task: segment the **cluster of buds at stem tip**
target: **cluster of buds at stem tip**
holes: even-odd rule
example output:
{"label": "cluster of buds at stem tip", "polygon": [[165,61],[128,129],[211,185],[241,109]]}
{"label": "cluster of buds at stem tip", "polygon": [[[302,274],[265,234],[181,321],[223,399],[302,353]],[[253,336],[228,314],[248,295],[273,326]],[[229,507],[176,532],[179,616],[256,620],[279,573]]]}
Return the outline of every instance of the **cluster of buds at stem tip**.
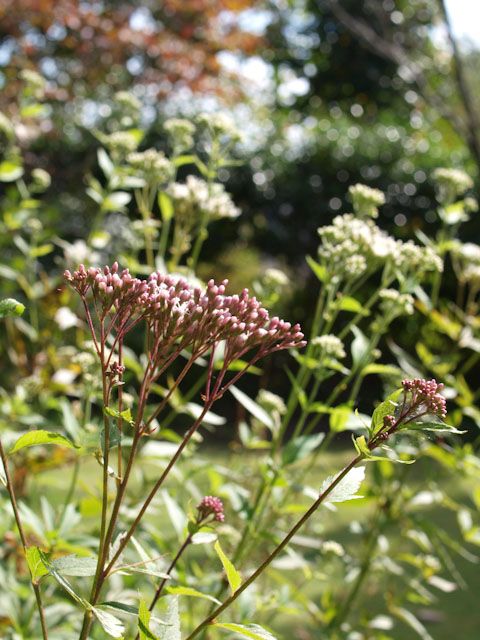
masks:
{"label": "cluster of buds at stem tip", "polygon": [[[80,295],[88,312],[91,306],[99,320],[108,331],[114,331],[118,342],[142,319],[146,322],[148,334],[149,360],[152,370],[163,365],[182,350],[189,349],[194,360],[223,343],[224,372],[232,362],[248,353],[251,363],[277,350],[305,346],[304,336],[298,324],[293,325],[277,317],[270,317],[268,311],[245,288],[239,295],[225,295],[227,280],[217,284],[211,279],[205,287],[194,286],[183,278],[155,272],[144,280],[133,277],[127,269],[121,271],[115,262],[111,267],[86,269],[82,264],[73,274],[67,270],[64,275],[66,280]],[[92,321],[90,330],[96,332]]]}
{"label": "cluster of buds at stem tip", "polygon": [[204,523],[206,519],[211,517],[212,521],[223,522],[225,521],[224,508],[223,502],[218,497],[210,496],[205,496],[197,507],[197,524]]}
{"label": "cluster of buds at stem tip", "polygon": [[394,415],[390,414],[383,417],[383,426],[371,442],[371,448],[380,441],[388,439],[389,436],[409,424],[426,416],[430,416],[438,418],[442,420],[446,417],[447,413],[445,397],[440,394],[445,386],[434,379],[428,380],[416,378],[416,379],[402,381],[403,397]]}

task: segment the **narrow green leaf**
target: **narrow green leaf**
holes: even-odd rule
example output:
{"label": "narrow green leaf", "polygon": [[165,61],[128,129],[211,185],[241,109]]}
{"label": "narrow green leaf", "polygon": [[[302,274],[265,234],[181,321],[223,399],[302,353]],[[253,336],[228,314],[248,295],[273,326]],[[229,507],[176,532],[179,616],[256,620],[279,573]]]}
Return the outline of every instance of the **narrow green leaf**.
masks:
{"label": "narrow green leaf", "polygon": [[232,592],[232,594],[235,593],[240,586],[242,582],[241,576],[240,575],[232,563],[225,554],[222,549],[218,540],[214,546],[214,548],[218,555],[225,571],[228,582]]}
{"label": "narrow green leaf", "polygon": [[91,606],[86,600],[76,593],[71,585],[56,569],[49,560],[47,556],[43,551],[39,549],[39,554],[40,558],[50,574],[74,600],[84,608],[87,609],[91,608]]}
{"label": "narrow green leaf", "polygon": [[244,625],[233,623],[216,623],[215,627],[229,631],[232,631],[252,640],[278,640],[271,633],[259,625],[255,624]]}
{"label": "narrow green leaf", "polygon": [[164,191],[160,191],[158,195],[158,202],[160,210],[164,223],[170,221],[174,214],[174,208],[172,200],[168,194]]}
{"label": "narrow green leaf", "polygon": [[185,596],[207,599],[217,604],[222,604],[219,600],[212,596],[208,594],[203,593],[195,589],[189,587],[177,586],[172,587],[167,587],[167,592],[172,595]]}
{"label": "narrow green leaf", "polygon": [[158,640],[158,637],[151,632],[150,627],[150,622],[151,614],[144,599],[142,598],[139,603],[138,616],[138,628],[140,640]]}
{"label": "narrow green leaf", "polygon": [[402,607],[390,606],[390,612],[395,616],[402,621],[412,629],[423,640],[433,640],[432,636],[428,632],[421,622],[409,611]]}
{"label": "narrow green leaf", "polygon": [[35,430],[22,435],[16,442],[10,451],[9,454],[15,453],[24,448],[39,445],[58,445],[70,448],[78,448],[77,446],[64,436],[56,432],[51,432],[43,430]]}
{"label": "narrow green leaf", "polygon": [[230,390],[232,394],[242,406],[258,420],[263,424],[270,429],[274,429],[274,424],[270,415],[252,399],[242,391],[234,386],[230,386]]}
{"label": "narrow green leaf", "polygon": [[329,277],[328,271],[325,266],[321,265],[308,255],[306,257],[306,261],[308,265],[312,271],[319,281],[323,283],[327,281]]}
{"label": "narrow green leaf", "polygon": [[321,443],[325,439],[325,434],[321,433],[316,434],[299,436],[294,438],[287,443],[282,452],[282,462],[286,465],[292,464],[304,458],[314,451]]}

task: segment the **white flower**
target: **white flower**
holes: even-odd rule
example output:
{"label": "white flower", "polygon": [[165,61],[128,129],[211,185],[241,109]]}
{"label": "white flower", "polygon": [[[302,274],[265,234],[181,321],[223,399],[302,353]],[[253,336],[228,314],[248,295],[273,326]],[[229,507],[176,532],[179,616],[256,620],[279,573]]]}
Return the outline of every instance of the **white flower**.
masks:
{"label": "white flower", "polygon": [[327,335],[318,336],[312,339],[311,344],[316,347],[318,347],[321,353],[321,356],[330,358],[341,359],[346,357],[346,353],[344,348],[344,344],[337,336],[330,334],[325,334]]}
{"label": "white flower", "polygon": [[209,184],[202,179],[189,175],[184,183],[173,183],[168,187],[167,192],[174,202],[176,216],[183,219],[191,225],[191,218],[200,215],[206,215],[209,221],[224,218],[235,218],[239,216],[241,212],[234,204],[230,196],[221,183],[217,183]]}
{"label": "white flower", "polygon": [[433,179],[436,185],[439,202],[448,203],[452,202],[458,197],[464,194],[469,189],[473,188],[473,181],[469,175],[462,170],[447,168],[437,168],[433,173]]}
{"label": "white flower", "polygon": [[357,184],[349,187],[349,192],[355,213],[360,216],[368,216],[374,218],[378,217],[378,207],[385,203],[385,197],[382,191],[374,189],[362,184]]}
{"label": "white flower", "polygon": [[379,296],[381,300],[381,307],[386,314],[391,314],[396,316],[403,315],[412,315],[414,312],[414,298],[409,294],[402,294],[395,289],[384,289],[379,292]]}
{"label": "white flower", "polygon": [[67,307],[60,307],[55,314],[54,319],[55,321],[62,330],[66,330],[79,324],[79,321],[76,315]]}

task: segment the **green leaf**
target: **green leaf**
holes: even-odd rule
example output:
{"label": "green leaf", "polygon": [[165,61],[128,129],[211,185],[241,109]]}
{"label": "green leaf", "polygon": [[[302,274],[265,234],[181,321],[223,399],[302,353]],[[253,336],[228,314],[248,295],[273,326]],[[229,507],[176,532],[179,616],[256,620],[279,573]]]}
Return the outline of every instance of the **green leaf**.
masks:
{"label": "green leaf", "polygon": [[49,109],[48,105],[43,104],[39,103],[33,103],[22,107],[20,111],[21,116],[25,118],[37,118],[46,117],[49,113]]}
{"label": "green leaf", "polygon": [[352,413],[352,409],[348,406],[343,406],[341,405],[331,410],[330,415],[329,422],[330,430],[335,433],[341,432],[347,429],[347,426]]}
{"label": "green leaf", "polygon": [[172,200],[168,194],[164,191],[160,191],[158,195],[158,202],[163,221],[167,222],[171,220],[174,214],[174,206]]}
{"label": "green leaf", "polygon": [[91,605],[83,598],[77,594],[71,585],[57,570],[52,564],[49,560],[47,556],[43,551],[39,549],[39,555],[43,563],[48,570],[49,573],[76,602],[86,609],[90,609]]}
{"label": "green leaf", "polygon": [[232,563],[225,554],[222,549],[218,540],[214,546],[215,551],[219,557],[225,571],[228,582],[233,595],[237,591],[241,584],[242,580],[240,575]]}
{"label": "green leaf", "polygon": [[334,306],[337,310],[341,311],[345,311],[366,316],[370,315],[370,313],[359,300],[350,296],[342,296],[335,302]]}
{"label": "green leaf", "polygon": [[218,599],[208,594],[203,593],[195,589],[189,587],[177,586],[173,586],[171,587],[167,587],[166,591],[172,595],[181,595],[186,596],[206,599],[220,605],[221,603]]}
{"label": "green leaf", "polygon": [[403,426],[400,426],[399,431],[415,431],[413,432],[425,431],[445,434],[444,433],[456,434],[461,435],[466,433],[466,431],[459,430],[453,426],[446,423],[439,419],[437,419],[433,416],[425,416],[425,419],[414,421]]}
{"label": "green leaf", "polygon": [[284,465],[292,464],[304,458],[314,451],[321,443],[325,439],[325,434],[321,433],[310,435],[304,435],[294,438],[287,443],[282,452],[282,461]]}
{"label": "green leaf", "polygon": [[0,182],[13,182],[23,176],[23,167],[19,164],[15,162],[6,160],[0,163]]}
{"label": "green leaf", "polygon": [[150,627],[150,622],[151,614],[144,599],[142,598],[139,603],[138,616],[138,628],[140,640],[158,640],[158,637],[151,632]]}
{"label": "green leaf", "polygon": [[409,611],[401,607],[391,606],[390,608],[390,612],[399,619],[411,628],[423,640],[433,640],[432,636],[428,632],[421,622]]}
{"label": "green leaf", "polygon": [[48,575],[49,571],[43,562],[38,548],[34,546],[26,547],[25,553],[26,559],[31,575],[32,583],[37,584],[43,576]]}
{"label": "green leaf", "polygon": [[191,540],[192,544],[209,544],[216,541],[218,537],[216,533],[212,532],[203,532],[199,531],[193,535]]}
{"label": "green leaf", "polygon": [[107,153],[103,148],[99,148],[97,152],[98,162],[105,176],[108,178],[112,175],[114,170],[114,166],[110,158]]}
{"label": "green leaf", "polygon": [[43,430],[34,430],[23,435],[18,439],[9,453],[10,454],[16,453],[23,448],[40,445],[58,445],[70,448],[78,448],[77,446],[64,436],[56,432],[51,432]]}
{"label": "green leaf", "polygon": [[308,265],[312,271],[319,281],[323,283],[328,281],[329,277],[328,271],[325,266],[321,265],[308,255],[306,257],[306,261]]}
{"label": "green leaf", "polygon": [[[354,499],[358,499],[362,497],[357,495],[357,493],[365,477],[365,467],[362,466],[352,468],[345,476],[334,488],[328,495],[325,500],[326,503],[338,502],[342,502]],[[329,476],[323,483],[320,489],[320,494],[324,493],[336,478],[336,476]]]}
{"label": "green leaf", "polygon": [[110,636],[114,638],[122,638],[125,630],[125,628],[121,620],[117,618],[110,613],[104,611],[98,607],[92,607],[91,610],[99,622],[106,633]]}
{"label": "green leaf", "polygon": [[274,424],[270,415],[252,399],[242,391],[234,386],[230,386],[230,390],[232,394],[242,406],[258,420],[263,424],[270,429],[274,429]]}
{"label": "green leaf", "polygon": [[384,401],[377,406],[373,413],[370,429],[371,433],[375,434],[383,427],[384,419],[387,415],[394,415],[396,409],[398,405],[398,401],[403,393],[403,389],[401,388],[391,393]]}
{"label": "green leaf", "polygon": [[252,640],[278,640],[271,633],[259,625],[255,624],[244,625],[233,623],[215,623],[215,627],[229,631],[232,631]]}
{"label": "green leaf", "polygon": [[362,331],[357,327],[353,325],[352,330],[355,336],[352,342],[351,349],[352,359],[355,366],[361,365],[365,360],[367,356],[370,352],[370,342]]}
{"label": "green leaf", "polygon": [[75,554],[71,554],[56,559],[51,562],[51,564],[60,575],[84,577],[95,575],[96,570],[97,560],[95,557],[80,557]]}
{"label": "green leaf", "polygon": [[174,596],[169,596],[169,601],[165,624],[160,640],[181,640],[180,619],[178,605],[178,597]]}
{"label": "green leaf", "polygon": [[0,318],[10,317],[11,316],[20,316],[25,312],[25,307],[23,304],[12,298],[8,298],[0,301]]}
{"label": "green leaf", "polygon": [[131,194],[121,191],[119,191],[110,193],[103,201],[102,204],[102,211],[119,211],[123,210],[126,205],[130,202],[131,198]]}

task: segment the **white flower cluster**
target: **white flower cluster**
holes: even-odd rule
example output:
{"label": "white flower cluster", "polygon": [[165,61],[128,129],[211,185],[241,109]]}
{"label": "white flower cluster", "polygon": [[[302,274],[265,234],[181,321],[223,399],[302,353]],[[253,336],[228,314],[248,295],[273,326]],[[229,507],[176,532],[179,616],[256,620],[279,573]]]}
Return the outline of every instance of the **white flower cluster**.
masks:
{"label": "white flower cluster", "polygon": [[343,342],[336,336],[332,334],[327,334],[313,338],[311,342],[312,346],[316,347],[319,353],[319,357],[334,358],[339,360],[345,358],[346,354]]}
{"label": "white flower cluster", "polygon": [[221,183],[215,183],[209,184],[201,178],[189,175],[184,183],[173,183],[168,187],[167,192],[174,202],[176,218],[187,222],[191,225],[193,215],[196,213],[206,216],[209,221],[225,218],[233,219],[239,216],[241,212],[235,205],[230,196]]}
{"label": "white flower cluster", "polygon": [[187,150],[193,146],[194,142],[195,125],[188,120],[179,118],[170,118],[164,122],[164,128],[168,135],[172,146],[175,150],[179,152]]}
{"label": "white flower cluster", "polygon": [[451,203],[458,197],[464,194],[469,189],[473,188],[473,181],[467,173],[459,169],[443,168],[437,168],[432,175],[437,188],[438,196],[439,201],[445,204]]}
{"label": "white flower cluster", "polygon": [[382,206],[385,202],[385,197],[383,192],[377,189],[371,188],[365,185],[359,183],[349,187],[349,192],[355,213],[360,216],[367,216],[373,218],[378,218],[378,207]]}
{"label": "white flower cluster", "polygon": [[398,271],[405,275],[414,275],[418,279],[422,277],[429,271],[442,271],[443,267],[442,261],[432,248],[419,246],[410,241],[406,242],[394,239],[381,229],[370,219],[362,220],[351,214],[345,214],[334,218],[332,224],[319,228],[318,232],[321,238],[321,244],[318,251],[320,260],[335,275],[342,278],[357,278],[362,275],[368,270],[372,271],[389,263]]}
{"label": "white flower cluster", "polygon": [[395,289],[384,289],[379,292],[379,296],[381,300],[380,306],[383,312],[387,315],[395,316],[406,315],[412,315],[414,312],[414,298],[409,294],[403,294]]}
{"label": "white flower cluster", "polygon": [[226,136],[235,139],[239,138],[240,134],[236,126],[231,117],[224,113],[219,112],[211,113],[204,112],[199,114],[197,117],[197,121],[199,125],[208,129],[214,137],[221,136]]}
{"label": "white flower cluster", "polygon": [[130,153],[127,158],[128,163],[135,169],[144,173],[146,178],[153,178],[159,183],[164,183],[169,181],[173,174],[173,168],[171,162],[165,157],[164,153],[153,148],[143,151]]}
{"label": "white flower cluster", "polygon": [[459,243],[452,251],[452,256],[459,280],[471,284],[480,284],[480,246],[473,243]]}
{"label": "white flower cluster", "polygon": [[138,146],[138,139],[128,131],[117,131],[110,134],[97,134],[100,140],[108,149],[122,153],[127,153],[135,151]]}
{"label": "white flower cluster", "polygon": [[266,269],[263,275],[262,284],[267,287],[274,288],[282,288],[286,286],[290,283],[288,276],[281,270],[275,267],[271,267]]}
{"label": "white flower cluster", "polygon": [[137,97],[130,92],[126,91],[120,91],[115,94],[114,99],[117,104],[121,107],[135,114],[139,113],[141,109],[141,104]]}

